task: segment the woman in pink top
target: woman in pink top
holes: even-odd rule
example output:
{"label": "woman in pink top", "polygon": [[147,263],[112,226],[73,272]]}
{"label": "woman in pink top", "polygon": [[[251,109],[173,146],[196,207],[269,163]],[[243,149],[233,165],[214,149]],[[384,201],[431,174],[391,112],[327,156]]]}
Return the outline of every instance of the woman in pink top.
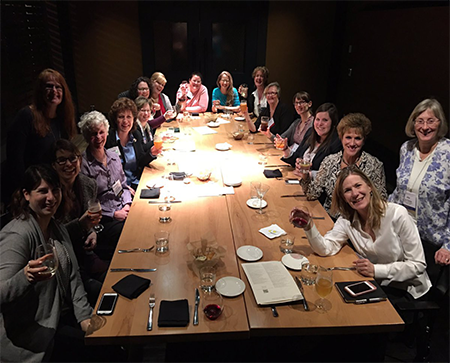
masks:
{"label": "woman in pink top", "polygon": [[186,111],[193,113],[197,113],[206,112],[208,106],[209,100],[208,91],[206,87],[202,83],[202,75],[198,72],[193,72],[187,84],[181,84],[176,96],[177,101],[176,106],[177,111],[181,112]]}

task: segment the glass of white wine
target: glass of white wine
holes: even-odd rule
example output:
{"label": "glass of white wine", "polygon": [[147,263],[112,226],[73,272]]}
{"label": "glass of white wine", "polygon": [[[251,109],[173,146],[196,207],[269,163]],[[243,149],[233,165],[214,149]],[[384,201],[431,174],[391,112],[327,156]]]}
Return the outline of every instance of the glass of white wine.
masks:
{"label": "glass of white wine", "polygon": [[316,305],[319,312],[323,313],[327,311],[324,305],[324,298],[328,296],[331,293],[333,285],[333,271],[327,269],[323,267],[319,267],[317,274],[315,286],[316,291],[320,297],[319,301]]}
{"label": "glass of white wine", "polygon": [[[99,200],[95,199],[93,200],[89,200],[88,203],[88,213],[89,217],[93,219],[97,219],[99,214],[101,215],[102,209]],[[93,227],[94,230],[97,234],[103,231],[104,227],[102,224],[98,224]]]}
{"label": "glass of white wine", "polygon": [[40,272],[40,274],[45,275],[49,274],[54,277],[59,265],[59,262],[54,241],[50,238],[47,242],[41,244],[36,248],[35,255],[35,260],[42,259],[42,267],[47,267],[47,271]]}

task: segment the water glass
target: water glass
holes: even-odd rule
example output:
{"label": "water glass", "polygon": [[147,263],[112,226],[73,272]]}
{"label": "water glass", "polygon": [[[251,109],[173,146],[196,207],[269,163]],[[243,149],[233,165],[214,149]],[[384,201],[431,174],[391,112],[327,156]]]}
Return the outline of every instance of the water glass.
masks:
{"label": "water glass", "polygon": [[254,135],[253,133],[249,133],[248,135],[247,142],[248,144],[252,145],[254,142]]}
{"label": "water glass", "polygon": [[54,242],[51,238],[48,241],[38,246],[35,251],[35,260],[42,259],[42,267],[47,267],[47,270],[39,273],[39,274],[44,275],[49,275],[54,276],[59,266],[59,262]]}
{"label": "water glass", "polygon": [[302,282],[306,285],[314,285],[316,281],[318,270],[319,270],[319,266],[305,262],[304,262],[301,267],[301,278]]}
{"label": "water glass", "polygon": [[171,205],[170,203],[166,203],[158,206],[159,214],[159,222],[162,223],[168,223],[172,221],[171,216]]}
{"label": "water glass", "polygon": [[292,235],[285,235],[281,237],[280,244],[280,248],[281,252],[286,253],[284,254],[289,254],[293,252],[295,237]]}
{"label": "water glass", "polygon": [[201,288],[203,291],[210,292],[214,289],[215,284],[216,280],[216,269],[212,266],[205,266],[200,268],[200,278]]}
{"label": "water glass", "polygon": [[169,235],[170,235],[168,231],[160,230],[162,231],[157,232],[154,234],[155,238],[156,248],[156,252],[161,254],[166,253],[169,249]]}

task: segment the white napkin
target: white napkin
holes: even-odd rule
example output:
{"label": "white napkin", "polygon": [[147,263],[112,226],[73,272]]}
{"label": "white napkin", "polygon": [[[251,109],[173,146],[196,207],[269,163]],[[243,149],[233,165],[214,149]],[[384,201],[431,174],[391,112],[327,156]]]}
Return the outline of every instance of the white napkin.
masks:
{"label": "white napkin", "polygon": [[271,226],[260,229],[259,232],[260,232],[266,236],[267,238],[271,239],[282,236],[288,234],[276,224],[272,224]]}
{"label": "white napkin", "polygon": [[216,123],[223,124],[227,124],[231,122],[220,117],[216,119]]}

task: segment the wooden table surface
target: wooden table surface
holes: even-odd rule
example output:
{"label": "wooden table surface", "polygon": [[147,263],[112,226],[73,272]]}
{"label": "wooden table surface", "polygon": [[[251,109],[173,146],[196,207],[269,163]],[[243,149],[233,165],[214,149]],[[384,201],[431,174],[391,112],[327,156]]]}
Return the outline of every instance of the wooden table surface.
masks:
{"label": "wooden table surface", "polygon": [[[177,142],[195,140],[195,152],[179,152],[170,150],[176,144],[164,143],[165,153],[145,169],[117,248],[122,249],[138,247],[147,248],[154,245],[154,233],[162,229],[170,231],[170,252],[164,255],[149,253],[114,254],[110,267],[158,268],[156,272],[136,274],[151,279],[151,286],[136,299],[128,300],[120,295],[113,316],[94,317],[94,324],[86,336],[87,344],[139,344],[156,340],[168,341],[214,339],[238,339],[256,335],[370,333],[401,330],[403,322],[389,301],[374,304],[356,305],[344,303],[335,287],[327,298],[332,308],[324,314],[318,312],[313,304],[319,297],[312,286],[305,286],[305,295],[312,311],[305,312],[302,304],[276,307],[280,317],[274,318],[269,307],[259,307],[240,264],[244,262],[234,252],[242,245],[258,246],[264,254],[260,261],[282,260],[283,254],[279,248],[279,238],[270,240],[260,233],[259,229],[275,223],[287,232],[296,235],[294,251],[306,256],[310,261],[326,267],[339,266],[351,266],[356,257],[352,249],[346,245],[335,257],[320,257],[313,253],[302,229],[295,228],[289,222],[289,212],[295,205],[306,205],[314,216],[326,218],[315,222],[320,232],[325,234],[334,224],[319,202],[294,197],[280,198],[301,191],[300,185],[286,185],[284,181],[263,176],[264,167],[258,163],[261,151],[267,155],[267,165],[281,165],[281,152],[275,149],[265,136],[257,134],[251,146],[246,139],[234,140],[230,134],[239,127],[247,128],[245,122],[231,120],[228,124],[212,129],[218,133],[211,135],[200,135],[190,128],[205,125],[207,117],[192,120],[166,124],[157,132],[164,135],[171,127],[181,127]],[[198,272],[186,245],[204,238],[223,247],[228,251],[217,265],[217,280],[225,276],[240,277],[247,284],[244,294],[234,298],[224,298],[224,313],[215,321],[209,321],[199,308],[199,326],[192,325],[195,289],[199,284]],[[195,198],[189,191],[207,185],[192,175],[189,186],[180,181],[169,181],[161,191],[162,197],[169,187],[174,196],[183,202],[174,204],[171,211],[172,223],[162,224],[158,222],[158,206],[138,197],[141,189],[158,178],[187,165],[195,171],[207,164],[212,170],[211,181],[223,186],[223,176],[231,174],[239,176],[243,184],[234,188],[234,195]],[[157,322],[160,300],[185,299],[189,300],[190,322],[186,328],[159,328]],[[250,198],[250,181],[259,181],[271,187],[264,198],[268,203],[262,216],[245,204]],[[107,273],[101,293],[114,291],[110,287],[130,272]],[[156,296],[153,331],[146,331],[146,324],[149,311],[148,300],[151,292]],[[334,271],[334,281],[360,280],[364,278],[354,271]],[[233,146],[229,151],[216,151],[215,144],[227,142]],[[280,167],[284,178],[293,176],[291,167]],[[175,161],[176,165],[167,165],[167,157]],[[299,271],[290,271],[293,276],[300,276]]]}

